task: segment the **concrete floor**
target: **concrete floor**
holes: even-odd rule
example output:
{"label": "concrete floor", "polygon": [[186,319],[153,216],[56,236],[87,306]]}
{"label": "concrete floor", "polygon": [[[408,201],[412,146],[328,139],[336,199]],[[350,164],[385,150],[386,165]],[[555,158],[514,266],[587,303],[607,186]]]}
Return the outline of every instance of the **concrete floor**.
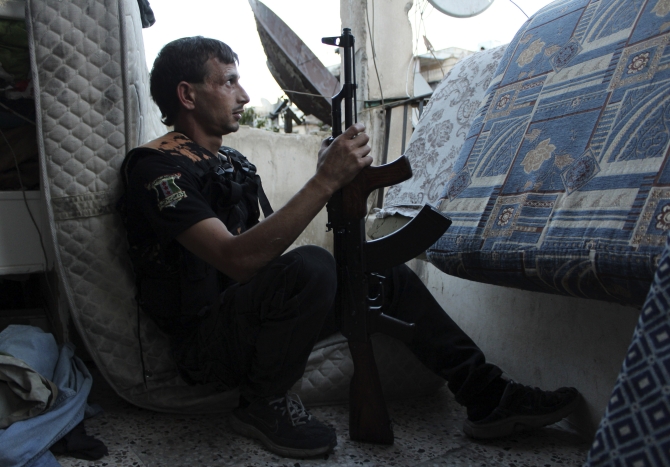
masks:
{"label": "concrete floor", "polygon": [[315,407],[311,411],[315,416],[337,428],[338,444],[333,453],[323,458],[302,460],[280,458],[266,451],[260,444],[237,435],[229,429],[226,414],[215,414],[191,416],[158,413],[136,407],[124,401],[112,391],[97,371],[93,368],[94,385],[88,402],[100,404],[105,412],[85,422],[87,433],[104,442],[109,450],[109,455],[97,461],[86,461],[60,456],[58,460],[62,466],[152,466],[285,466],[289,467],[322,466],[385,466],[526,467],[581,466],[591,445],[588,441],[558,424],[530,433],[523,433],[501,440],[484,442],[471,440],[462,434],[461,427],[465,414],[446,387],[431,396],[418,399],[391,402],[388,407],[394,420],[396,443],[392,446],[367,445],[350,441],[347,436],[348,410],[346,406]]}

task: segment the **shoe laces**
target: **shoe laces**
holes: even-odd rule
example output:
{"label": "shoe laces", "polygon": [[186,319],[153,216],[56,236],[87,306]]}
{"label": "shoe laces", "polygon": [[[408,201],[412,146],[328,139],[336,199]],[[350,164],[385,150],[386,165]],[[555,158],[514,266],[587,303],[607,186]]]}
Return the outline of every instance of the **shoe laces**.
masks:
{"label": "shoe laces", "polygon": [[311,415],[304,406],[299,396],[293,393],[286,393],[286,395],[270,401],[269,404],[276,410],[281,410],[281,415],[285,416],[287,413],[293,426],[296,426],[304,424],[311,420]]}
{"label": "shoe laces", "polygon": [[522,404],[534,407],[546,407],[554,405],[560,402],[562,396],[556,391],[546,391],[536,387],[525,386],[515,382],[511,382],[512,385],[510,394],[511,398]]}

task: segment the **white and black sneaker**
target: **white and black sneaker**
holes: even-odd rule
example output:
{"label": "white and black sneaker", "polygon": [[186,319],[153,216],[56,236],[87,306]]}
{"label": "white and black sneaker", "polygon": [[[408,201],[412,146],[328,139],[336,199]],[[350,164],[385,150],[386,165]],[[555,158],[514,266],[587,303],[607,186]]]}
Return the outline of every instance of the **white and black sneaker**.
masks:
{"label": "white and black sneaker", "polygon": [[239,434],[259,440],[272,452],[285,457],[302,459],[322,455],[331,451],[337,444],[337,437],[334,429],[315,419],[306,409],[297,395],[291,392],[285,395],[256,400],[246,407],[239,407],[234,410],[230,419],[233,430]]}

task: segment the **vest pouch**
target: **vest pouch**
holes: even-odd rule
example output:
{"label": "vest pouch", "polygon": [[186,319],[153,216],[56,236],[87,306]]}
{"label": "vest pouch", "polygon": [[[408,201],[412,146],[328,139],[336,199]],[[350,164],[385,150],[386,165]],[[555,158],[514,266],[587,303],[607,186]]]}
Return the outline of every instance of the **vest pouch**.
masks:
{"label": "vest pouch", "polygon": [[229,179],[213,170],[208,172],[204,177],[205,181],[203,189],[203,194],[218,217],[226,226],[229,231],[234,235],[239,234],[246,230],[246,226],[248,215],[247,201],[244,195],[245,186]]}

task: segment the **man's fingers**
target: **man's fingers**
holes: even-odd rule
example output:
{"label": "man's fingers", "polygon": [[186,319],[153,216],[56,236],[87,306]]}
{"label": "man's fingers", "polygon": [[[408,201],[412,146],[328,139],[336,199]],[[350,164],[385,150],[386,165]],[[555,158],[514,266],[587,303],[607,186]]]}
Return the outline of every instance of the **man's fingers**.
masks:
{"label": "man's fingers", "polygon": [[369,154],[367,155],[366,155],[361,158],[363,165],[363,167],[367,167],[371,165],[373,162],[373,158]]}
{"label": "man's fingers", "polygon": [[[345,147],[354,148],[366,145],[370,139],[368,135],[364,133],[365,125],[359,122],[349,127],[340,135],[336,139],[340,145],[344,145]],[[322,148],[329,146],[333,141],[332,137],[322,141]]]}
{"label": "man's fingers", "polygon": [[358,133],[354,139],[353,137],[353,143],[356,145],[361,146],[365,146],[369,142],[370,138],[366,133]]}
{"label": "man's fingers", "polygon": [[347,139],[353,139],[359,134],[364,132],[365,130],[365,126],[362,122],[358,122],[352,125],[343,132],[343,136]]}
{"label": "man's fingers", "polygon": [[360,157],[362,157],[366,156],[371,153],[371,148],[368,144],[364,144],[354,150],[356,154]]}

